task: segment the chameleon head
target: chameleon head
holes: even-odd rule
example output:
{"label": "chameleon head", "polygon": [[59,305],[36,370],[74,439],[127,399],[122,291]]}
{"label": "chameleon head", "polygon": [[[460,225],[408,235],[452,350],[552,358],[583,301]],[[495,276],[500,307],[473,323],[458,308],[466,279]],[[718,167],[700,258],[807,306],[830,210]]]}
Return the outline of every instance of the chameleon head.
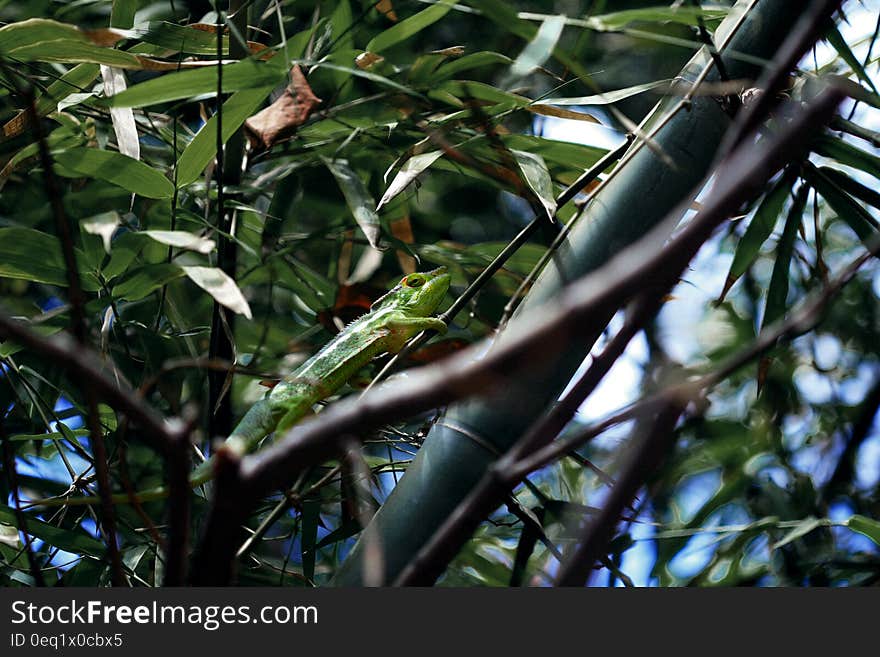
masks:
{"label": "chameleon head", "polygon": [[416,316],[426,317],[432,314],[440,304],[449,288],[451,279],[446,267],[440,267],[434,270],[422,273],[418,272],[410,274],[404,277],[397,286],[390,291],[373,305],[374,310],[384,306],[392,305],[400,308],[404,308]]}

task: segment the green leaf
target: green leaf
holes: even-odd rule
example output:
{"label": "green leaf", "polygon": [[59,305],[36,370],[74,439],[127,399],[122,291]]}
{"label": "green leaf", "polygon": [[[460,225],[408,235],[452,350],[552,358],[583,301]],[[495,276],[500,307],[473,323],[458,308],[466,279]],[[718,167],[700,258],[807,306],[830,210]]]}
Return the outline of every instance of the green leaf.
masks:
{"label": "green leaf", "polygon": [[[20,279],[64,287],[68,285],[67,271],[60,243],[56,237],[30,228],[8,227],[0,229],[0,277]],[[83,253],[75,248],[78,262],[82,261]]]}
{"label": "green leaf", "polygon": [[[36,434],[21,434],[10,436],[8,440],[12,441],[21,442],[39,440],[62,440],[68,437],[66,433],[61,431]],[[85,429],[72,430],[66,429],[75,436],[80,437],[89,435],[89,431]]]}
{"label": "green leaf", "polygon": [[189,232],[183,231],[145,230],[143,234],[160,243],[175,247],[198,252],[204,254],[208,254],[212,252],[216,246],[216,241],[199,236]]}
{"label": "green leaf", "polygon": [[323,162],[334,176],[342,192],[348,206],[357,223],[371,246],[379,249],[380,225],[378,216],[375,210],[376,204],[359,177],[351,168],[346,160],[322,157]]}
{"label": "green leaf", "polygon": [[155,290],[183,276],[184,272],[179,266],[171,263],[160,263],[140,267],[131,272],[126,278],[112,289],[113,297],[134,301],[144,298]]}
{"label": "green leaf", "polygon": [[550,173],[545,162],[541,156],[530,152],[518,150],[511,150],[514,156],[526,182],[541,202],[546,211],[548,219],[552,221],[556,211],[555,193]]}
{"label": "green leaf", "polygon": [[450,80],[437,86],[435,91],[446,92],[460,99],[474,99],[487,101],[495,103],[511,103],[517,106],[524,107],[532,102],[529,98],[501,90],[488,84],[470,80]]}
{"label": "green leaf", "polygon": [[840,55],[857,76],[871,88],[875,93],[878,91],[871,78],[864,69],[835,25],[831,24],[825,37],[828,41]]}
{"label": "green leaf", "polygon": [[[171,72],[135,85],[120,93],[106,99],[105,103],[112,107],[140,107],[189,98],[202,95],[217,95],[217,67],[214,65],[196,69]],[[288,69],[283,57],[277,55],[267,62],[250,59],[223,65],[222,74],[223,93],[254,89],[273,88],[284,82]]]}
{"label": "green leaf", "polygon": [[413,36],[446,15],[456,5],[456,0],[439,0],[439,2],[416,14],[396,24],[382,32],[367,43],[366,51],[378,53]]}
{"label": "green leaf", "polygon": [[880,179],[880,157],[874,155],[860,149],[839,138],[828,135],[820,135],[813,141],[813,150],[819,154],[836,160],[841,164],[853,167],[870,174]]}
{"label": "green leaf", "polygon": [[450,78],[459,73],[476,68],[493,65],[502,64],[511,64],[513,60],[509,57],[497,52],[487,51],[483,51],[467,55],[455,60],[441,65],[435,73],[435,78],[444,79]]}
{"label": "green leaf", "polygon": [[809,189],[808,185],[804,185],[799,189],[798,194],[789,211],[783,231],[777,247],[775,261],[768,290],[764,316],[762,320],[762,328],[768,326],[785,316],[787,306],[786,302],[789,288],[789,271],[798,232],[800,227]]}
{"label": "green leaf", "polygon": [[[80,530],[74,530],[57,527],[32,516],[27,516],[27,532],[53,546],[75,554],[84,554],[100,558],[106,553],[104,544]],[[6,505],[0,504],[0,522],[17,527],[18,523],[15,511]]]}
{"label": "green leaf", "polygon": [[789,176],[784,176],[771,191],[767,193],[761,202],[743,235],[738,242],[730,269],[719,300],[722,301],[731,287],[748,269],[756,259],[763,244],[771,235],[794,182],[793,178]]}
{"label": "green leaf", "polygon": [[552,16],[544,20],[535,36],[517,58],[511,68],[511,74],[518,77],[526,75],[545,63],[552,53],[561,36],[566,24],[566,16]]}
{"label": "green leaf", "polygon": [[856,514],[848,519],[845,524],[848,528],[865,536],[872,540],[875,544],[880,545],[880,522],[862,515]]}
{"label": "green leaf", "polygon": [[603,105],[615,103],[625,99],[660,87],[669,85],[669,80],[660,80],[652,82],[633,86],[625,88],[593,95],[567,98],[559,97],[542,99],[540,104],[569,106],[572,105]]}
{"label": "green leaf", "polygon": [[437,150],[412,156],[405,162],[389,185],[382,197],[376,209],[377,211],[389,202],[400,193],[424,171],[428,168],[439,158],[443,155],[443,150]]}
{"label": "green leaf", "polygon": [[818,528],[826,525],[828,522],[811,516],[803,520],[796,526],[791,529],[778,541],[771,545],[773,550],[778,549],[808,534]]}
{"label": "green leaf", "polygon": [[[180,25],[164,21],[158,21],[141,24],[129,31],[144,43],[160,47],[162,49],[191,54],[206,55],[216,57],[216,48],[217,38],[216,33],[188,25]],[[224,34],[222,47],[225,54],[229,53],[229,36]]]}
{"label": "green leaf", "polygon": [[64,167],[57,173],[71,177],[85,176],[107,181],[142,196],[155,199],[170,198],[173,194],[174,188],[170,180],[158,170],[142,162],[116,152],[84,147],[79,147],[56,152],[54,156],[55,162]]}
{"label": "green leaf", "polygon": [[130,28],[133,24],[136,12],[138,8],[139,0],[113,0],[110,21],[110,26],[117,28]]}
{"label": "green leaf", "polygon": [[700,17],[707,21],[716,21],[726,17],[728,9],[722,8],[706,8],[687,6],[658,6],[639,9],[626,10],[590,17],[586,20],[592,29],[600,31],[618,31],[635,22],[670,22],[696,26]]}
{"label": "green leaf", "polygon": [[9,24],[0,29],[0,53],[7,58],[22,61],[40,61],[47,62],[104,64],[110,66],[139,69],[143,67],[141,62],[135,55],[111,48],[102,47],[93,43],[84,32],[72,25],[46,19],[34,18]]}
{"label": "green leaf", "polygon": [[[177,186],[182,187],[196,181],[216,154],[217,114],[215,114],[203,126],[187,146],[179,158],[177,172]],[[275,84],[254,89],[236,92],[222,104],[222,140],[225,144],[247,119],[255,113],[258,108],[275,87]]]}
{"label": "green leaf", "polygon": [[880,193],[853,179],[843,172],[829,167],[820,167],[819,170],[828,180],[848,194],[880,210]]}
{"label": "green leaf", "polygon": [[864,243],[875,235],[877,230],[875,221],[872,216],[851,197],[839,188],[818,169],[808,168],[805,171],[805,176],[816,190],[826,201],[838,217],[848,225]]}
{"label": "green leaf", "polygon": [[220,269],[215,267],[193,266],[182,266],[184,273],[197,285],[206,291],[220,304],[249,319],[253,318],[251,310],[241,291],[233,279]]}
{"label": "green leaf", "polygon": [[46,88],[46,92],[39,97],[36,102],[37,112],[41,117],[55,111],[59,103],[72,94],[79,93],[93,82],[100,72],[100,66],[93,64],[79,64],[52,83]]}

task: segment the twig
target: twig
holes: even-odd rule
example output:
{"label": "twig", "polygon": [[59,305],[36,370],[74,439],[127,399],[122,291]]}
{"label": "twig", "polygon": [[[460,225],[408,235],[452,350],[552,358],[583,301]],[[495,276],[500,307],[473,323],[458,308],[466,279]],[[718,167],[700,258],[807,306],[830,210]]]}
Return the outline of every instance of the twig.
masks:
{"label": "twig", "polygon": [[32,548],[33,539],[28,530],[27,516],[22,510],[14,450],[3,425],[3,418],[0,414],[0,442],[2,442],[3,469],[6,480],[7,486],[12,495],[14,504],[14,511],[18,528],[24,536],[23,547],[29,566],[31,576],[35,586],[42,587],[46,585],[38,562]]}
{"label": "twig", "polygon": [[52,361],[53,365],[87,382],[100,398],[112,407],[124,413],[145,430],[144,438],[154,448],[164,455],[168,453],[175,436],[163,418],[128,387],[124,387],[97,365],[102,359],[93,349],[80,347],[69,335],[62,333],[47,338],[36,333],[25,324],[0,311],[0,337],[11,340],[35,353],[39,354]]}
{"label": "twig", "polygon": [[567,586],[583,585],[592,572],[595,562],[602,556],[618,522],[622,511],[628,505],[643,482],[665,455],[675,439],[674,426],[685,407],[683,402],[672,402],[652,418],[646,418],[647,430],[643,438],[630,448],[630,456],[607,500],[599,513],[586,528],[569,558],[562,565],[556,581],[556,585]]}
{"label": "twig", "polygon": [[[225,186],[235,187],[240,183],[245,144],[243,131],[240,126],[230,138],[225,148],[222,131],[223,109],[223,88],[222,73],[224,24],[222,14],[217,6],[216,44],[218,64],[217,68],[216,153],[215,177],[217,182],[218,266],[227,275],[235,281],[237,266],[237,246],[234,237],[235,209],[225,207]],[[211,371],[209,375],[208,424],[208,437],[228,435],[232,428],[232,412],[231,399],[227,391],[232,372]],[[234,362],[234,331],[235,313],[215,300],[213,306],[208,359],[213,360],[219,359]],[[242,0],[229,0],[230,25],[229,48],[230,59],[244,59],[248,53],[234,32],[244,35],[247,29],[247,11],[238,11],[242,6]]]}

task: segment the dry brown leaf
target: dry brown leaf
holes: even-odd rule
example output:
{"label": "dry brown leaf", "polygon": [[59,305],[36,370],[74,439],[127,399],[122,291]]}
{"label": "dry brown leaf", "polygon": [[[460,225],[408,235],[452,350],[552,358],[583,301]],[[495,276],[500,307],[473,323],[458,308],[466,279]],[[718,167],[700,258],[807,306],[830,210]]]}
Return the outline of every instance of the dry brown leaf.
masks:
{"label": "dry brown leaf", "polygon": [[531,104],[526,107],[526,109],[536,114],[568,119],[583,121],[599,124],[602,123],[597,119],[589,114],[561,108],[555,106],[540,104]]}
{"label": "dry brown leaf", "polygon": [[269,106],[248,119],[245,123],[246,132],[253,146],[263,149],[271,148],[277,142],[290,136],[301,125],[306,121],[316,106],[323,102],[313,92],[299,66],[294,66],[291,70],[291,82],[280,97]]}
{"label": "dry brown leaf", "polygon": [[396,22],[398,19],[391,0],[379,0],[375,5],[376,9],[390,20]]}
{"label": "dry brown leaf", "polygon": [[[389,223],[389,227],[392,235],[403,243],[410,244],[414,244],[414,235],[409,214],[405,215],[394,220]],[[401,249],[396,249],[396,256],[402,271],[407,274],[416,272],[417,263],[412,256]]]}

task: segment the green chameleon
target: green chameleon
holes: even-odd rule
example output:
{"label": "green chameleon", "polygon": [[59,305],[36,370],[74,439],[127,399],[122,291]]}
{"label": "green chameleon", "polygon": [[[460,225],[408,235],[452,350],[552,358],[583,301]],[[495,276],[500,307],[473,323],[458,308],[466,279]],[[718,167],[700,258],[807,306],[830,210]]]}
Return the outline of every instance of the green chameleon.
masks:
{"label": "green chameleon", "polygon": [[[227,439],[226,444],[240,454],[252,452],[269,433],[285,431],[310,412],[314,404],[333,394],[375,357],[382,353],[398,353],[407,341],[423,330],[446,331],[445,323],[433,315],[450,286],[450,276],[444,266],[429,272],[409,274],[395,287],[373,304],[369,312],[351,323],[322,348],[251,407]],[[206,482],[213,477],[213,461],[208,460],[195,469],[189,478],[193,488]],[[169,494],[166,488],[157,488],[136,494],[138,501],[161,499]],[[97,504],[97,497],[58,499],[61,504]],[[128,494],[113,495],[114,503],[123,504],[130,502]]]}

